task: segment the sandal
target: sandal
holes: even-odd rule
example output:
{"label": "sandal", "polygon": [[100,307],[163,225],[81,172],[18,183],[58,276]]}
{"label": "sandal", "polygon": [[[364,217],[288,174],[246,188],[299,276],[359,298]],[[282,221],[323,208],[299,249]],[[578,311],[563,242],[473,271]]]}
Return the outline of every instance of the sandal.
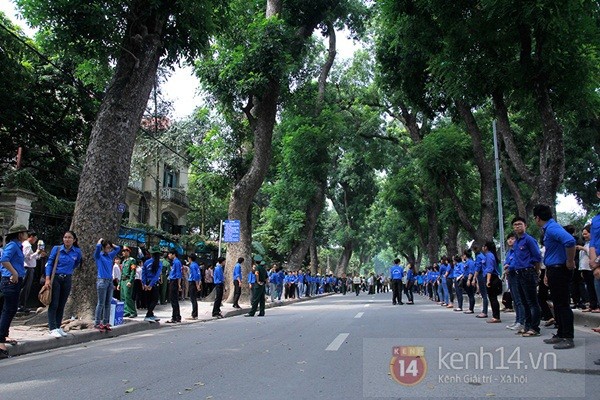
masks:
{"label": "sandal", "polygon": [[486,314],[481,313],[481,314],[476,315],[476,318],[488,318],[488,315]]}
{"label": "sandal", "polygon": [[600,327],[596,327],[598,328],[592,328],[593,331],[597,333],[600,333]]}
{"label": "sandal", "polygon": [[4,342],[5,344],[9,344],[13,346],[16,346],[18,343],[18,341],[13,339],[10,339],[6,338]]}
{"label": "sandal", "polygon": [[600,308],[596,308],[598,309],[594,309],[590,312],[593,313],[600,313]]}
{"label": "sandal", "polygon": [[554,318],[552,318],[547,321],[546,321],[544,325],[545,327],[549,327],[555,324],[555,322],[556,322]]}
{"label": "sandal", "polygon": [[486,321],[488,323],[500,323],[501,321],[500,319],[492,318]]}
{"label": "sandal", "polygon": [[522,336],[523,337],[533,337],[540,336],[540,333],[534,330],[528,330],[528,331],[523,333]]}

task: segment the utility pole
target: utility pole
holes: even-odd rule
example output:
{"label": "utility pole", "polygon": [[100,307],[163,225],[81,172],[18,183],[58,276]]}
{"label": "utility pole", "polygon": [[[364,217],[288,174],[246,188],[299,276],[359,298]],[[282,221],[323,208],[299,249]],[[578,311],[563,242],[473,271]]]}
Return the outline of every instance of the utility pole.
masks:
{"label": "utility pole", "polygon": [[504,223],[503,210],[502,197],[500,175],[498,142],[497,137],[496,122],[494,119],[493,124],[493,138],[494,144],[495,166],[496,177],[497,195],[498,217],[500,241],[500,257],[503,261],[505,257],[505,250]]}
{"label": "utility pole", "polygon": [[[160,183],[160,163],[159,148],[157,145],[156,162],[156,176],[155,180],[156,186],[156,228],[160,230],[161,214],[160,210],[161,208]],[[154,87],[154,135],[155,139],[158,139],[158,128],[157,105],[157,78],[155,78]]]}

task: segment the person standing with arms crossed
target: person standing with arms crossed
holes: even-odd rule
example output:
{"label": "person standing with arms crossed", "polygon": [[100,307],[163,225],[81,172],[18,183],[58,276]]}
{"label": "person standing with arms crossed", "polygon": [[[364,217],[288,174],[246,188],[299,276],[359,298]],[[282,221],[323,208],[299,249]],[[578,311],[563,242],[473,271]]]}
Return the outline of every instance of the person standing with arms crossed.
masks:
{"label": "person standing with arms crossed", "polygon": [[544,235],[543,240],[545,248],[545,253],[543,261],[546,266],[545,282],[550,289],[550,294],[553,304],[555,317],[558,327],[557,334],[548,339],[544,339],[545,343],[554,345],[553,349],[569,349],[574,347],[574,320],[573,313],[570,307],[569,288],[573,271],[575,267],[574,263],[576,242],[573,236],[569,233],[552,218],[552,209],[546,205],[539,204],[534,207],[533,214],[536,223],[542,230]]}
{"label": "person standing with arms crossed", "polygon": [[241,295],[242,286],[242,265],[245,259],[242,257],[240,257],[234,267],[233,272],[234,295],[233,302],[233,308],[241,308],[238,303]]}

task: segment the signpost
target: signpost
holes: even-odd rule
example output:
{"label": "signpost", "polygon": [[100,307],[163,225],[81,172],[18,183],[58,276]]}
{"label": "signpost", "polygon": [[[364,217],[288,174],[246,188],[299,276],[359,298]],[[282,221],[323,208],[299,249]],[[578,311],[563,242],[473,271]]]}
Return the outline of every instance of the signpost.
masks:
{"label": "signpost", "polygon": [[240,224],[240,220],[226,220],[222,222],[221,227],[224,229],[220,229],[219,246],[218,256],[220,257],[221,253],[221,231],[224,230],[222,237],[223,242],[240,242],[240,230],[241,228]]}

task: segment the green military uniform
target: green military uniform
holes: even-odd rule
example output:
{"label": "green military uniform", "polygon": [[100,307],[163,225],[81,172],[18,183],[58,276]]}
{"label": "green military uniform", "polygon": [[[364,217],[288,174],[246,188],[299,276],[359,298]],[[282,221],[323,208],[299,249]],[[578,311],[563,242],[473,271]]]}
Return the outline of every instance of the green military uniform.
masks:
{"label": "green military uniform", "polygon": [[265,316],[265,292],[266,286],[268,279],[268,275],[265,266],[265,262],[260,262],[262,263],[257,263],[255,275],[256,275],[256,284],[253,285],[251,305],[253,305],[248,315],[253,317],[258,307],[259,311],[259,316]]}
{"label": "green military uniform", "polygon": [[166,304],[167,297],[168,281],[168,275],[170,271],[170,265],[169,261],[163,258],[161,260],[162,264],[162,268],[160,280],[160,304],[162,305]]}
{"label": "green military uniform", "polygon": [[124,260],[123,265],[120,282],[121,299],[124,301],[124,317],[137,317],[137,312],[135,302],[132,297],[134,281],[136,274],[136,260],[132,256]]}

